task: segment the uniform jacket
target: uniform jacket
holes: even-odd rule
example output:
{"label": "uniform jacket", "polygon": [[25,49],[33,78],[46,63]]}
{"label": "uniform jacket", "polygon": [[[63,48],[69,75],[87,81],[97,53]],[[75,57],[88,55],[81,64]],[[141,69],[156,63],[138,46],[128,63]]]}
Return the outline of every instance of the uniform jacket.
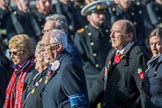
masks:
{"label": "uniform jacket", "polygon": [[84,74],[78,62],[67,53],[68,52],[64,50],[61,54],[60,53],[56,59],[57,60],[61,63],[60,64],[57,70],[56,70],[52,73],[50,78],[49,78],[48,82],[45,81],[46,84],[42,93],[42,96],[43,108],[88,108],[87,94],[86,85]]}
{"label": "uniform jacket", "polygon": [[161,5],[157,3],[155,2],[157,1],[151,1],[146,4],[146,8],[148,13],[148,15],[152,24],[153,24],[155,28],[157,26],[162,26],[162,22],[161,24],[162,20],[162,14],[161,16],[162,10],[162,5]]}
{"label": "uniform jacket", "polygon": [[[101,93],[105,92],[104,93],[105,99],[105,108],[144,108],[145,99],[145,95],[142,86],[142,80],[140,77],[139,73],[144,71],[145,71],[146,67],[146,63],[147,57],[143,51],[141,47],[138,46],[133,42],[130,48],[124,52],[123,57],[121,58],[119,63],[115,63],[114,60],[114,56],[116,52],[115,48],[110,51],[106,61],[105,67],[97,79],[91,90],[91,93],[89,97],[92,104],[96,102]],[[107,68],[107,72],[106,70]],[[140,68],[140,72],[139,71]]]}
{"label": "uniform jacket", "polygon": [[148,68],[145,75],[144,84],[146,95],[147,96],[146,101],[146,108],[162,108],[162,92],[161,94],[162,89],[161,84],[162,86],[162,80],[161,82],[162,76],[162,71],[161,73],[162,65],[162,55],[159,56],[154,58],[151,58],[148,63]]}
{"label": "uniform jacket", "polygon": [[57,1],[59,2],[55,5],[54,9],[58,15],[59,14],[63,15],[67,18],[68,26],[68,32],[70,37],[69,38],[69,39],[73,39],[73,37],[75,33],[75,32],[78,28],[77,27],[78,22],[77,24],[78,20],[77,22],[76,12],[77,12],[73,6],[72,3],[66,4],[65,4],[60,1]]}
{"label": "uniform jacket", "polygon": [[86,76],[87,83],[88,89],[92,87],[91,86],[102,68],[104,67],[104,65],[106,58],[107,54],[109,51],[111,46],[109,42],[109,34],[108,27],[103,27],[99,30],[96,29],[89,24],[88,26],[84,26],[86,27],[79,30],[78,31],[75,36],[74,44],[80,53],[82,57],[83,61],[83,69]]}

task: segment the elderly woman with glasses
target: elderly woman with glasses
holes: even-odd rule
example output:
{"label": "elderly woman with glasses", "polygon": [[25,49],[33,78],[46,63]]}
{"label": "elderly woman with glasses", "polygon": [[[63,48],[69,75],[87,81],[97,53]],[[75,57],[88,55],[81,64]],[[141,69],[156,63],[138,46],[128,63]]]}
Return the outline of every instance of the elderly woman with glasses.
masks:
{"label": "elderly woman with glasses", "polygon": [[11,77],[10,81],[8,85],[6,93],[6,97],[5,101],[4,108],[22,108],[22,105],[26,95],[26,88],[29,83],[30,85],[30,83],[33,78],[35,74],[34,67],[34,59],[32,56],[32,43],[29,37],[25,34],[20,34],[13,36],[9,41],[9,45],[8,45],[10,52],[10,56],[13,63],[13,73]]}
{"label": "elderly woman with glasses", "polygon": [[26,99],[25,100],[23,104],[23,108],[43,108],[42,104],[41,95],[41,91],[42,91],[44,86],[43,85],[43,81],[45,80],[46,74],[48,71],[48,67],[47,69],[49,62],[46,60],[45,60],[41,49],[42,45],[41,41],[39,41],[36,46],[35,53],[35,61],[34,59],[35,64],[35,68],[37,72],[37,74],[33,79],[32,83],[30,84],[28,88],[29,90],[29,92]]}

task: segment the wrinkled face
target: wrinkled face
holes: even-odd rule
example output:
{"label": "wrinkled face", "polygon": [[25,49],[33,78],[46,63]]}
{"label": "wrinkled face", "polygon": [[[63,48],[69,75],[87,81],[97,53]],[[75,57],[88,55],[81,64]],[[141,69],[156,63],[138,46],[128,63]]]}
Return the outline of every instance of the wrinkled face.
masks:
{"label": "wrinkled face", "polygon": [[118,50],[121,50],[123,47],[124,49],[124,47],[128,42],[130,40],[128,35],[130,34],[126,34],[126,33],[123,29],[123,25],[124,27],[123,23],[119,22],[116,23],[114,23],[111,29],[111,34],[110,35],[112,47]]}
{"label": "wrinkled face", "polygon": [[151,50],[153,57],[155,57],[161,54],[162,54],[162,39],[158,36],[154,36],[150,38],[149,41]]}
{"label": "wrinkled face", "polygon": [[49,61],[53,61],[54,60],[53,56],[54,57],[53,49],[50,43],[50,32],[45,32],[42,38],[42,47],[43,55],[46,62],[46,60]]}
{"label": "wrinkled face", "polygon": [[44,68],[44,64],[43,59],[44,61],[42,53],[38,51],[36,51],[35,54],[35,61],[34,59],[35,64],[35,68],[38,72],[42,72],[43,68]]}
{"label": "wrinkled face", "polygon": [[119,6],[123,9],[128,9],[129,8],[131,4],[131,0],[116,0]]}
{"label": "wrinkled face", "polygon": [[0,8],[4,10],[7,9],[7,8],[9,4],[9,0],[0,0]]}
{"label": "wrinkled face", "polygon": [[46,21],[42,32],[44,32],[42,33],[48,32],[55,28],[55,24],[54,21]]}
{"label": "wrinkled face", "polygon": [[91,14],[87,16],[88,20],[89,21],[92,26],[93,24],[93,26],[98,28],[98,27],[102,26],[105,20],[105,14],[103,12],[99,12],[97,13],[91,13]]}
{"label": "wrinkled face", "polygon": [[25,61],[28,57],[28,52],[26,51],[24,51],[16,49],[10,49],[10,53],[9,51],[11,59],[15,65],[22,66]]}

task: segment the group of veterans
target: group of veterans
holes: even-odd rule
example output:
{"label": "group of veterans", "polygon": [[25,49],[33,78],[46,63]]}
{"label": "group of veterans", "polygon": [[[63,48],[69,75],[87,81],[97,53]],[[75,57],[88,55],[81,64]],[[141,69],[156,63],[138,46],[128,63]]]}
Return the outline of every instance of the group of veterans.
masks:
{"label": "group of veterans", "polygon": [[[57,3],[53,4],[52,0],[35,0],[35,10],[30,7],[31,0],[16,0],[12,1],[6,0],[0,0],[0,85],[0,108],[162,108],[162,73],[160,73],[162,68],[162,24],[162,0],[156,0],[99,0],[57,0]],[[11,2],[16,3],[16,8],[11,6]]]}

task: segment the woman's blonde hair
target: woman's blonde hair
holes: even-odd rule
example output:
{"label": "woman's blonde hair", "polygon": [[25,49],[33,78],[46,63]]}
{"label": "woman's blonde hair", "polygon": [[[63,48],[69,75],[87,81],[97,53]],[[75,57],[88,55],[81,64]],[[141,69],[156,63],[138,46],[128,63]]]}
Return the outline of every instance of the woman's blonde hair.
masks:
{"label": "woman's blonde hair", "polygon": [[27,51],[29,54],[30,57],[33,53],[32,42],[29,36],[25,34],[17,34],[19,35],[14,35],[9,41],[9,46],[8,44],[9,49],[17,49],[21,51]]}

